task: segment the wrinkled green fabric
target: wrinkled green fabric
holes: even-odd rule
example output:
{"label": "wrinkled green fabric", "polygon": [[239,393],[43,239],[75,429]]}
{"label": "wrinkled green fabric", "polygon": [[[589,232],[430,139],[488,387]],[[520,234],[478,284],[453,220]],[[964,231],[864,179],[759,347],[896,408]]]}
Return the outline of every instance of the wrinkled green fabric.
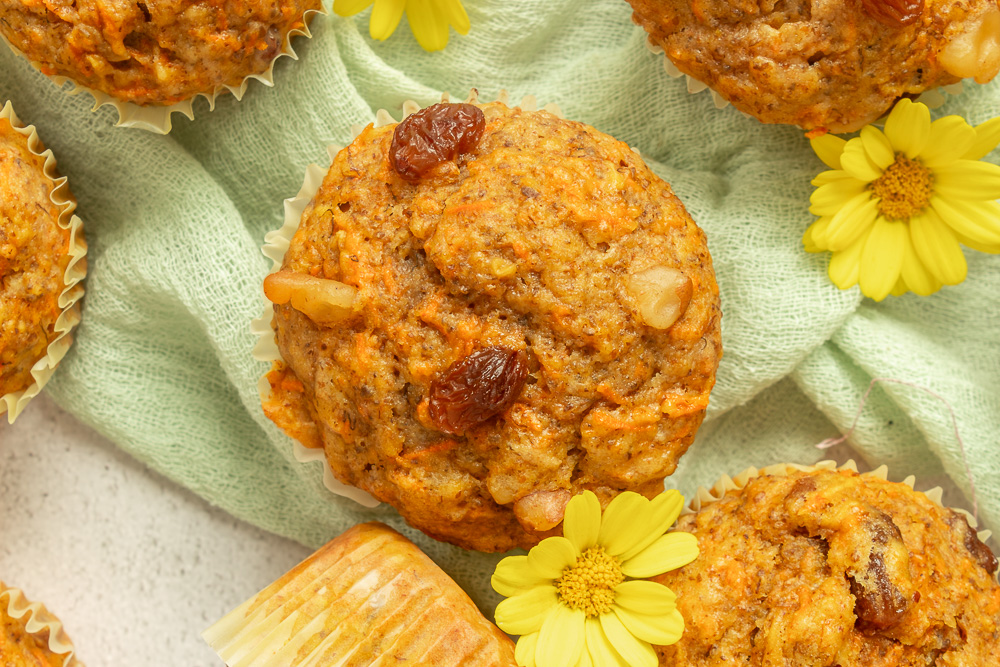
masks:
{"label": "wrinkled green fabric", "polygon": [[[489,100],[502,88],[558,104],[568,118],[584,121],[640,149],[708,234],[723,301],[724,355],[708,419],[670,484],[689,494],[723,474],[782,461],[811,463],[825,456],[814,444],[849,428],[871,377],[895,378],[932,390],[953,405],[976,486],[980,515],[996,526],[1000,517],[1000,258],[968,251],[969,280],[929,298],[906,296],[877,304],[834,287],[826,277],[827,256],[805,254],[799,238],[813,218],[807,211],[811,177],[823,168],[798,129],[763,125],[731,109],[716,110],[708,93],[688,94],[684,81],[665,75],[661,56],[650,53],[624,2],[607,0],[467,0],[473,30],[436,55],[421,51],[404,24],[387,43],[367,38],[367,12],[352,19],[317,17],[313,40],[298,39],[299,62],[285,58],[276,66],[274,89],[252,82],[244,101],[222,97],[213,113],[199,100],[194,123],[175,115],[175,130],[167,137],[112,126],[116,114],[109,107],[91,114],[88,96],[70,97],[6,49],[0,49],[0,99],[10,98],[23,121],[36,124],[79,200],[91,248],[84,316],[75,345],[48,389],[60,404],[154,469],[253,524],[315,547],[357,522],[377,518],[400,528],[404,524],[387,505],[370,511],[323,489],[320,465],[295,463],[290,441],[261,414],[256,382],[267,367],[251,358],[249,323],[262,309],[261,281],[269,268],[260,251],[264,233],[281,225],[283,200],[298,192],[307,163],[326,161],[325,145],[350,141],[350,125],[369,122],[380,107],[396,114],[407,98],[430,104],[445,90],[459,97],[475,86]],[[947,406],[925,392],[898,383],[875,387],[851,441],[869,465],[887,463],[893,478],[949,476],[968,493],[969,486]],[[488,610],[495,601],[487,580],[499,556],[465,552],[404,529]],[[969,85],[943,109],[980,123],[1000,109],[1000,82],[984,86]]]}

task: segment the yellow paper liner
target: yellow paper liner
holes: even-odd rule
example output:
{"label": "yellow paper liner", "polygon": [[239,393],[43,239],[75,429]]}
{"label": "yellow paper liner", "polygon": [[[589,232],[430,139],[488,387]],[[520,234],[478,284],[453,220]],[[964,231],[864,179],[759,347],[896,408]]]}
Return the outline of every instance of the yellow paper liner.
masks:
{"label": "yellow paper liner", "polygon": [[[284,221],[282,227],[266,234],[262,253],[272,261],[271,273],[280,270],[285,254],[298,227],[303,213],[318,191],[329,168],[311,164],[307,168],[303,185],[296,196],[284,201]],[[349,498],[367,507],[376,507],[380,502],[363,490],[344,484],[335,478],[329,466],[323,449],[306,447],[294,440],[294,459],[304,463],[320,461],[324,467],[323,481],[326,488],[335,494]],[[264,307],[261,316],[251,322],[250,330],[258,338],[252,353],[255,359],[272,364],[282,361],[276,342],[276,332],[273,326],[273,305],[263,296]],[[388,111],[381,109],[375,114],[374,127],[383,127],[397,122]],[[266,374],[258,380],[258,388],[262,402],[269,401],[271,389]],[[421,109],[420,105],[410,99],[403,103],[401,120]],[[535,96],[524,96],[518,107],[527,111],[536,111],[538,107]],[[562,113],[556,104],[550,104],[541,108],[561,118]],[[327,150],[331,162],[336,155],[343,147],[331,144]],[[466,101],[470,103],[479,102],[478,90],[472,89]],[[509,104],[509,94],[502,89],[497,96],[497,101]],[[364,126],[356,125],[351,128],[354,138],[360,133]],[[449,93],[443,93],[442,102],[449,102]]]}
{"label": "yellow paper liner", "polygon": [[412,542],[382,523],[358,524],[326,544],[289,571],[204,630],[201,636],[230,667],[324,667],[335,664],[461,665],[472,664],[482,667],[513,667],[514,643],[479,612],[465,592]]}
{"label": "yellow paper liner", "polygon": [[57,176],[56,161],[50,149],[42,150],[42,144],[33,125],[23,126],[8,100],[0,111],[0,118],[9,121],[14,130],[26,137],[30,152],[44,159],[43,173],[54,184],[49,198],[60,212],[57,221],[60,228],[70,231],[69,261],[64,274],[64,288],[59,297],[58,305],[63,310],[55,322],[54,330],[57,335],[49,344],[45,355],[30,369],[34,383],[23,390],[0,396],[0,415],[7,414],[9,424],[13,423],[29,401],[41,391],[73,342],[72,331],[80,321],[80,300],[85,292],[82,283],[87,271],[86,253],[87,247],[82,231],[82,221],[74,213],[77,204],[69,190],[66,176]]}
{"label": "yellow paper liner", "polygon": [[[655,42],[652,36],[648,35],[645,43],[648,50],[655,54],[663,56],[663,65],[666,73],[673,78],[686,78],[687,92],[694,95],[707,89],[711,95],[716,109],[723,109],[731,104],[708,85],[693,77],[682,72],[667,56],[665,50]],[[925,91],[915,99],[932,109],[942,106],[946,102],[945,92],[954,95],[960,94],[964,88],[961,81],[957,83]],[[739,111],[748,118],[754,117],[746,112]],[[873,122],[880,123],[884,122],[885,116]]]}
{"label": "yellow paper liner", "polygon": [[[237,87],[223,84],[210,93],[198,93],[191,97],[171,105],[142,105],[121,101],[105,93],[79,84],[67,77],[59,75],[45,75],[60,87],[67,83],[73,84],[66,92],[71,95],[88,94],[94,99],[92,113],[106,105],[111,106],[117,111],[119,117],[114,126],[137,128],[160,134],[168,134],[172,128],[171,115],[180,112],[192,121],[194,117],[193,103],[196,98],[202,97],[209,101],[210,111],[214,109],[217,96],[228,90],[239,102],[245,93],[251,79],[259,81],[269,87],[274,86],[273,70],[277,61],[284,55],[298,61],[298,56],[291,44],[293,36],[302,35],[308,39],[312,37],[309,27],[314,14],[329,14],[325,7],[318,9],[306,10],[303,14],[304,28],[290,30],[284,37],[281,52],[276,55],[264,73],[247,75]],[[27,59],[26,55],[0,34],[0,38],[17,55]],[[29,61],[35,69],[43,73],[43,64],[36,61]]]}
{"label": "yellow paper liner", "polygon": [[[742,490],[752,479],[763,475],[784,476],[792,472],[840,471],[847,470],[858,473],[856,461],[852,459],[841,465],[829,459],[812,465],[802,465],[790,463],[781,463],[761,468],[749,467],[733,477],[722,475],[711,488],[699,487],[693,498],[682,511],[682,516],[692,514],[711,504],[722,500],[729,491]],[[905,478],[901,483],[926,497],[937,506],[957,512],[964,516],[973,530],[978,529],[978,522],[974,516],[962,508],[946,508],[942,503],[942,487],[935,487],[921,493],[914,489],[916,478],[912,475]],[[863,477],[871,477],[888,482],[888,466],[882,465],[875,469],[864,473],[859,473]],[[985,544],[992,534],[989,530],[977,531],[977,538]],[[1000,584],[1000,570],[994,576]]]}
{"label": "yellow paper liner", "polygon": [[58,618],[51,614],[43,604],[29,601],[20,589],[8,587],[0,580],[0,605],[10,617],[23,623],[28,634],[38,636],[47,635],[48,648],[52,653],[63,657],[63,667],[85,667],[75,656],[75,649]]}

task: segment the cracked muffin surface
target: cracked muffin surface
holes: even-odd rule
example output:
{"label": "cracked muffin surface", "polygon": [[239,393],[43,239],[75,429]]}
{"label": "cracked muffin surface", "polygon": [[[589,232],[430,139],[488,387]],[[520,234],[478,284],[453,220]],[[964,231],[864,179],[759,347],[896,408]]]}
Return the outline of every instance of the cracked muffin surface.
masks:
{"label": "cracked muffin surface", "polygon": [[71,259],[69,251],[71,232],[59,225],[60,210],[51,199],[54,184],[44,172],[45,159],[29,150],[28,138],[15,130],[7,119],[0,117],[0,396],[25,390],[35,382],[30,369],[46,355],[49,343],[57,336],[55,325],[62,311],[58,299],[65,286],[64,276]]}
{"label": "cracked muffin surface", "polygon": [[[470,148],[411,181],[399,176],[393,143],[396,126],[368,127],[336,157],[319,191],[304,214],[279,272],[296,283],[290,303],[274,306],[277,340],[283,360],[270,374],[271,394],[264,406],[269,417],[309,447],[323,447],[336,478],[393,505],[411,524],[438,539],[489,552],[532,546],[558,526],[570,495],[591,488],[605,503],[624,489],[655,495],[693,439],[705,411],[721,352],[719,298],[705,238],[669,187],[628,146],[580,123],[492,103],[480,105],[483,134]],[[349,293],[340,320],[330,323],[311,300],[332,284]]]}
{"label": "cracked muffin surface", "polygon": [[905,485],[841,470],[762,475],[680,520],[677,529],[696,535],[701,555],[690,565],[655,579],[674,590],[687,628],[677,645],[656,648],[662,665],[706,666],[742,664],[823,667],[955,666],[973,667],[993,665],[1000,649],[1000,586],[996,582],[997,560],[960,513],[942,507]]}
{"label": "cracked muffin surface", "polygon": [[0,33],[31,60],[40,64],[45,74],[62,76],[119,100],[140,105],[170,105],[201,93],[210,94],[225,85],[238,86],[248,76],[265,72],[282,49],[290,31],[305,27],[305,11],[322,9],[321,0],[278,0],[269,3],[258,0],[147,0],[138,3],[115,0],[0,0]]}
{"label": "cracked muffin surface", "polygon": [[[834,132],[851,132],[879,118],[902,96],[912,96],[971,77],[984,84],[1000,72],[1000,4],[995,0],[683,0],[630,0],[635,18],[678,69],[711,87],[738,109],[768,123],[794,124],[806,129],[824,128]],[[888,19],[902,10],[903,21]]]}

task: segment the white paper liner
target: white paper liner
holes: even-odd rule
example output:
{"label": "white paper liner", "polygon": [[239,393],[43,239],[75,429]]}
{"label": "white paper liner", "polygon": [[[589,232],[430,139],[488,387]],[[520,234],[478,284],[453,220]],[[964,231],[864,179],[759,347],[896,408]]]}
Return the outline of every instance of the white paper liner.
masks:
{"label": "white paper liner", "polygon": [[[298,227],[303,213],[318,191],[329,168],[311,164],[307,168],[303,185],[296,197],[284,200],[284,221],[282,227],[266,234],[262,253],[272,261],[271,273],[280,271],[285,254]],[[305,463],[320,461],[324,467],[324,484],[332,493],[352,499],[366,507],[376,507],[380,502],[363,490],[345,484],[336,479],[328,463],[323,449],[306,447],[293,439],[295,460]],[[252,353],[255,359],[271,364],[282,359],[276,343],[276,332],[273,326],[273,304],[262,294],[264,304],[261,316],[251,322],[250,332],[258,338]],[[388,111],[381,109],[375,115],[374,125],[377,129],[397,122]],[[266,374],[258,380],[258,388],[262,403],[269,401],[271,389]],[[403,103],[401,120],[421,109],[420,105],[410,99]],[[525,111],[536,111],[538,107],[535,96],[524,96],[518,106]],[[343,146],[329,145],[327,150],[331,163]],[[562,118],[561,110],[554,104],[547,104],[542,109]],[[506,90],[500,90],[496,100],[507,105],[510,99]],[[472,89],[466,101],[470,103],[479,102],[478,90]],[[360,134],[365,126],[355,124],[351,129],[354,138]],[[442,102],[449,102],[450,96],[445,92],[442,96]]]}
{"label": "white paper liner", "polygon": [[48,631],[48,647],[51,652],[59,656],[63,656],[63,667],[83,667],[82,663],[75,657],[75,649],[58,618],[51,614],[43,604],[29,601],[19,589],[6,587],[4,583],[0,580],[0,605],[10,617],[23,623],[28,634],[35,635]]}
{"label": "white paper liner", "polygon": [[[681,515],[690,515],[709,505],[722,500],[729,491],[742,490],[752,479],[762,475],[783,476],[796,471],[805,472],[848,470],[857,473],[857,465],[852,458],[842,465],[838,465],[835,461],[825,460],[809,466],[790,463],[781,463],[762,468],[749,467],[735,476],[722,475],[711,488],[699,487],[691,501],[682,511]],[[978,528],[978,522],[974,516],[962,508],[946,508],[942,503],[942,487],[935,487],[921,493],[937,506],[957,512],[965,516],[972,530]],[[882,465],[875,469],[864,473],[859,474],[863,477],[871,477],[888,482],[888,466]],[[985,544],[992,534],[989,530],[977,531],[977,538]],[[916,478],[911,475],[900,482],[913,490]],[[994,576],[1000,584],[1000,569]]]}
{"label": "white paper liner", "polygon": [[[667,56],[665,50],[653,40],[652,35],[648,35],[645,43],[648,50],[655,54],[663,56],[663,63],[664,69],[668,75],[674,78],[686,77],[687,92],[694,95],[707,89],[711,94],[715,107],[721,109],[731,105],[719,93],[704,83],[682,72]],[[932,109],[942,106],[946,100],[944,92],[954,95],[960,94],[963,89],[963,81],[957,83],[925,91],[915,99]],[[740,111],[745,117],[752,118],[750,114]],[[883,122],[886,116],[882,116],[876,123]]]}
{"label": "white paper liner", "polygon": [[[312,38],[309,26],[314,14],[329,14],[325,8],[306,10],[303,15],[304,28],[290,30],[284,37],[281,52],[276,55],[265,72],[246,76],[238,86],[222,85],[210,93],[198,93],[190,98],[171,105],[150,105],[144,106],[129,102],[123,102],[105,93],[79,84],[67,77],[58,75],[45,75],[61,87],[68,82],[73,86],[65,92],[71,95],[87,93],[94,99],[92,113],[106,105],[111,106],[118,112],[119,119],[114,126],[137,128],[160,134],[168,134],[172,128],[171,115],[179,112],[192,121],[194,117],[193,103],[196,98],[202,97],[209,101],[210,111],[214,109],[217,96],[228,90],[239,102],[245,93],[251,79],[259,81],[270,88],[274,85],[273,72],[276,62],[284,55],[298,61],[298,56],[290,43],[294,36],[301,35]],[[28,57],[7,40],[4,36],[0,36],[9,48],[20,57]],[[30,65],[43,74],[43,64],[32,60]]]}
{"label": "white paper liner", "polygon": [[54,184],[49,198],[60,212],[57,221],[60,228],[70,231],[69,255],[70,259],[63,276],[64,288],[59,297],[58,304],[62,311],[54,325],[54,332],[58,335],[49,343],[45,355],[35,363],[30,372],[34,382],[24,390],[0,396],[0,415],[7,414],[9,423],[13,423],[29,401],[41,391],[73,342],[72,331],[80,320],[80,300],[85,292],[82,283],[87,271],[86,253],[87,245],[82,232],[82,221],[74,213],[77,204],[69,190],[66,176],[57,176],[56,161],[50,149],[42,150],[42,144],[33,125],[23,126],[8,100],[0,111],[0,119],[7,119],[16,132],[26,137],[29,151],[44,159],[43,173]]}

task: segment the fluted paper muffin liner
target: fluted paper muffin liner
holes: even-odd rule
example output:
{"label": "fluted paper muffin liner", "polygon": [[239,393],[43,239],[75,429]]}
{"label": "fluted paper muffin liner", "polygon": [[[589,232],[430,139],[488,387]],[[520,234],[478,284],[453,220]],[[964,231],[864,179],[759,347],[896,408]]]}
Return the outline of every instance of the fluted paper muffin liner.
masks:
{"label": "fluted paper muffin liner", "polygon": [[62,311],[54,325],[55,338],[48,344],[45,355],[35,363],[31,370],[33,383],[21,391],[0,395],[0,415],[7,414],[9,423],[13,423],[31,399],[41,391],[73,343],[72,331],[80,321],[80,300],[84,293],[83,281],[87,270],[87,248],[82,229],[82,221],[74,214],[77,204],[69,190],[66,176],[58,176],[55,159],[51,150],[43,149],[34,125],[22,125],[8,100],[0,111],[0,118],[9,121],[14,130],[26,137],[30,152],[44,159],[43,173],[54,184],[49,198],[60,212],[57,221],[61,229],[70,231],[70,240],[68,252],[70,259],[63,276],[64,288],[59,297],[58,305]]}
{"label": "fluted paper muffin liner", "polygon": [[[648,33],[645,42],[647,49],[655,54],[663,56],[663,67],[666,73],[673,78],[685,77],[688,94],[696,94],[706,90],[710,93],[715,107],[721,109],[730,106],[729,102],[707,84],[691,76],[684,73],[670,60],[665,51]],[[963,83],[961,82],[925,91],[914,99],[933,109],[942,106],[947,99],[945,94],[958,95],[963,91]],[[754,118],[750,114],[740,111],[745,117]],[[884,122],[885,116],[874,122],[879,123]]]}
{"label": "fluted paper muffin liner", "polygon": [[[312,37],[309,26],[315,14],[328,14],[326,7],[320,9],[308,10],[303,13],[303,28],[290,30],[284,37],[281,50],[271,61],[266,72],[248,75],[237,85],[221,85],[211,92],[203,92],[171,105],[140,105],[119,100],[105,93],[82,85],[65,76],[45,74],[60,87],[69,82],[72,86],[66,92],[71,95],[88,94],[94,99],[92,113],[107,105],[116,109],[119,118],[114,126],[137,128],[160,134],[168,134],[172,128],[171,115],[178,112],[193,120],[194,116],[193,103],[200,96],[208,101],[210,110],[214,110],[217,97],[228,90],[238,101],[242,100],[250,80],[257,80],[269,87],[274,86],[273,72],[276,62],[285,55],[297,61],[298,57],[291,43],[293,36],[302,35],[308,39]],[[33,67],[44,74],[43,64],[30,59],[1,34],[0,38],[18,56],[28,59]]]}
{"label": "fluted paper muffin liner", "polygon": [[52,653],[63,658],[62,667],[83,667],[82,663],[75,657],[75,648],[66,633],[60,620],[50,613],[43,604],[29,601],[20,589],[8,587],[0,580],[0,609],[4,609],[10,617],[24,624],[27,633],[45,642]]}
{"label": "fluted paper muffin liner", "polygon": [[[696,513],[705,507],[723,499],[729,491],[740,491],[754,478],[765,475],[784,476],[794,472],[840,471],[846,470],[858,473],[857,465],[852,459],[841,465],[831,460],[825,460],[812,465],[802,465],[791,463],[781,463],[761,468],[749,467],[735,476],[723,475],[709,488],[699,487],[690,502],[682,511],[681,516]],[[921,492],[915,490],[916,477],[911,475],[905,478],[901,483],[926,497],[937,506],[957,512],[964,516],[973,530],[978,528],[978,520],[965,509],[945,506],[942,501],[943,490],[940,486]],[[870,477],[883,481],[888,481],[888,466],[883,465],[873,470],[859,474],[863,477]],[[977,538],[985,544],[992,534],[989,530],[977,531]],[[1000,583],[1000,570],[994,576]]]}
{"label": "fluted paper muffin liner", "polygon": [[[266,234],[262,253],[272,261],[271,273],[279,271],[291,241],[299,226],[302,215],[318,191],[329,168],[311,164],[307,168],[303,185],[297,195],[284,201],[284,221],[282,227]],[[295,440],[293,453],[296,460],[305,463],[320,461],[324,467],[324,486],[334,493],[351,499],[367,507],[375,507],[380,503],[366,491],[344,484],[335,478],[322,448],[309,448]],[[273,325],[273,305],[263,296],[264,305],[262,315],[251,323],[251,332],[258,338],[252,354],[254,358],[273,365],[283,363],[276,341],[276,332]],[[374,120],[374,126],[378,128],[398,122],[387,110],[379,109]],[[271,386],[266,374],[258,380],[258,388],[263,404],[270,400]],[[403,103],[401,120],[420,110],[421,106],[411,99]],[[537,100],[534,96],[525,96],[518,106],[530,112],[538,109]],[[343,146],[329,145],[327,151],[331,162]],[[541,108],[562,118],[561,112],[555,104],[550,104]],[[474,88],[466,100],[469,104],[479,102],[478,91]],[[500,91],[496,100],[508,105],[509,97],[506,91]],[[354,138],[360,133],[364,126],[356,125],[351,128]],[[443,102],[449,102],[449,96],[446,92],[442,97]]]}

